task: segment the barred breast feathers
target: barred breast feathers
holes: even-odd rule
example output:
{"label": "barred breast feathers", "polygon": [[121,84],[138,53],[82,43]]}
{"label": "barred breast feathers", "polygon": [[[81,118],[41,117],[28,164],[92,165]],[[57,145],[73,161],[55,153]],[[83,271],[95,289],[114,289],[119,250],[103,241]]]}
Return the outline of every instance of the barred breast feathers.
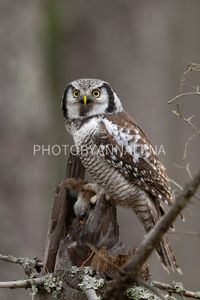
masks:
{"label": "barred breast feathers", "polygon": [[[172,203],[173,199],[170,190],[169,181],[164,167],[157,157],[153,147],[140,128],[135,124],[133,120],[130,123],[130,117],[125,113],[117,113],[119,114],[106,116],[99,119],[98,126],[98,132],[94,134],[93,139],[95,144],[105,150],[105,159],[116,168],[131,182],[135,182],[148,193],[153,196],[170,204]],[[110,146],[110,152],[106,151]]]}

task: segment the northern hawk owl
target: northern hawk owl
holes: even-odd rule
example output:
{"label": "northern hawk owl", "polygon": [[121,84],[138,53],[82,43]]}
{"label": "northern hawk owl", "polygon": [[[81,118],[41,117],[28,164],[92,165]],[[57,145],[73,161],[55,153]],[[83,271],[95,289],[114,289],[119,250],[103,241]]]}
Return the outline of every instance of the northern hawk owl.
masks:
{"label": "northern hawk owl", "polygon": [[[170,206],[173,202],[173,198],[170,190],[169,181],[166,171],[162,163],[159,161],[151,143],[142,130],[136,123],[124,110],[121,102],[117,94],[107,82],[96,79],[81,79],[71,82],[65,89],[62,101],[62,108],[64,116],[66,120],[66,127],[73,137],[75,144],[78,148],[80,158],[87,172],[106,195],[108,199],[112,199],[118,205],[127,206],[133,209],[146,231],[149,232],[159,219],[165,213],[162,202],[166,202]],[[170,266],[174,266],[181,272],[166,236],[164,236],[156,249],[159,257],[163,265],[166,269]]]}

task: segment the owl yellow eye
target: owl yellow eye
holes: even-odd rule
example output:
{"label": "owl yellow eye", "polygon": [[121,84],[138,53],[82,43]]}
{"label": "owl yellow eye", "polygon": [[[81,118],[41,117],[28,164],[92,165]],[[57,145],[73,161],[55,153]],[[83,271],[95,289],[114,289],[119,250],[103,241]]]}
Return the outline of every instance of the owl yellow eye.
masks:
{"label": "owl yellow eye", "polygon": [[94,89],[92,92],[92,96],[94,96],[96,98],[100,97],[101,93],[99,89]]}
{"label": "owl yellow eye", "polygon": [[80,91],[76,89],[74,91],[73,89],[73,94],[74,98],[76,98],[80,96]]}

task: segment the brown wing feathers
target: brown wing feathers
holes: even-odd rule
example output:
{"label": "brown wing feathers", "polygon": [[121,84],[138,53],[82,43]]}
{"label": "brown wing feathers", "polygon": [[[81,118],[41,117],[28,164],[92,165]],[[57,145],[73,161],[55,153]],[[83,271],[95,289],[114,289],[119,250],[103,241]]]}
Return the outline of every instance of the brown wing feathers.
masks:
{"label": "brown wing feathers", "polygon": [[[121,172],[127,179],[137,184],[147,192],[151,197],[157,212],[156,220],[153,221],[154,225],[163,214],[164,216],[164,210],[161,204],[160,199],[171,205],[173,200],[170,190],[169,181],[164,167],[157,157],[150,142],[142,131],[126,113],[122,112],[115,115],[106,115],[106,123],[102,119],[100,135],[96,136],[94,142],[99,146],[106,146],[104,153],[105,159]],[[171,266],[173,270],[173,265],[177,268],[178,272],[182,273],[178,265],[174,254],[166,237],[164,236],[156,249],[159,257],[164,267]],[[141,151],[141,155],[136,154],[137,158],[134,162],[134,150]],[[133,154],[129,151],[134,147],[134,143],[137,144],[138,149],[133,149]],[[120,136],[125,140],[124,145],[120,141]],[[112,135],[108,128],[111,125],[111,130],[113,134]],[[129,145],[131,149],[127,149]]]}

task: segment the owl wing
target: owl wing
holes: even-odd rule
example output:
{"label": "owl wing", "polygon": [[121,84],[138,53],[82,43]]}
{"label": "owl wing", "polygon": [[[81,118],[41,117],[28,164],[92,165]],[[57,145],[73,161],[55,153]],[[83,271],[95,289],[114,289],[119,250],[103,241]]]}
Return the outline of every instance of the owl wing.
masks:
{"label": "owl wing", "polygon": [[162,164],[158,159],[152,145],[144,133],[136,124],[127,113],[123,112],[115,115],[108,115],[102,118],[100,122],[100,131],[93,138],[94,142],[106,160],[115,168],[120,172],[130,181],[138,185],[148,193],[158,199],[163,200],[169,204],[172,204],[173,200],[172,195],[170,191],[169,180],[166,174],[166,170]]}

